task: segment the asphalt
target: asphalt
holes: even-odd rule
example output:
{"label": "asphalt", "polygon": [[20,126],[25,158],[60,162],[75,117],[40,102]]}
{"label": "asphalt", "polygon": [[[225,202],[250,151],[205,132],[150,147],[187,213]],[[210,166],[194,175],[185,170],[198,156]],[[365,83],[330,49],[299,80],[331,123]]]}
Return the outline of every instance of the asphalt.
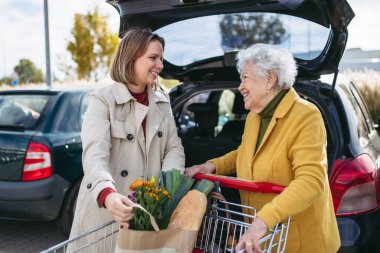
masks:
{"label": "asphalt", "polygon": [[17,221],[1,220],[0,218],[0,253],[36,253],[49,248],[67,239],[56,227],[55,222],[37,222]]}

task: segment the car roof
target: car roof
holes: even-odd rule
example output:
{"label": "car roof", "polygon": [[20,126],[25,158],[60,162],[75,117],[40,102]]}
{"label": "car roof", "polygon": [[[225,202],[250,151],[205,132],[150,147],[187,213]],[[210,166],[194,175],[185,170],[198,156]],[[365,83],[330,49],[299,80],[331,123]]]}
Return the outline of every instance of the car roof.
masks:
{"label": "car roof", "polygon": [[97,88],[96,86],[57,86],[49,87],[45,85],[40,85],[42,86],[34,86],[26,87],[28,86],[22,87],[17,87],[9,89],[0,90],[0,94],[23,94],[27,93],[34,94],[40,93],[47,94],[52,94],[76,92],[88,92]]}
{"label": "car roof", "polygon": [[[156,30],[170,24],[180,21],[209,15],[235,13],[243,12],[248,13],[272,13],[285,14],[301,18],[331,29],[331,33],[329,38],[325,47],[318,57],[308,60],[297,60],[300,76],[318,77],[322,74],[334,73],[337,69],[344,50],[348,35],[347,26],[354,17],[354,13],[346,0],[279,0],[275,1],[269,0],[194,0],[190,1],[178,0],[108,0],[107,2],[114,6],[119,13],[120,19],[119,35],[121,36],[128,29],[132,27],[146,27]],[[195,81],[204,79],[208,73],[212,73],[214,80],[227,80],[223,78],[233,75],[235,79],[234,71],[236,72],[235,66],[225,66],[235,54],[226,53],[225,55],[200,60],[185,66],[179,66],[170,62],[166,61],[163,72],[163,77],[172,77],[181,80],[189,77]],[[208,68],[210,65],[215,66],[219,65],[223,70],[214,67]]]}

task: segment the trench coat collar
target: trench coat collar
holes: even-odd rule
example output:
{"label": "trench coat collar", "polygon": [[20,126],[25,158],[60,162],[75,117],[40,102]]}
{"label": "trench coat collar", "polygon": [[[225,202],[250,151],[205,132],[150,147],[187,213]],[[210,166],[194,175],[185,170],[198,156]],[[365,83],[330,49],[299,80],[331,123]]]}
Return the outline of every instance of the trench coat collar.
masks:
{"label": "trench coat collar", "polygon": [[134,98],[129,91],[126,85],[125,84],[116,82],[114,85],[113,94],[114,97],[117,104],[124,104],[131,100],[135,99]]}
{"label": "trench coat collar", "polygon": [[[116,82],[114,85],[113,93],[115,100],[117,104],[123,104],[129,102],[129,101],[134,99],[134,98],[129,91],[126,85],[121,83]],[[151,90],[152,97],[149,97],[149,102],[155,101],[156,102],[169,102],[169,99],[164,95],[160,92],[154,92],[152,88],[148,85],[148,91]]]}
{"label": "trench coat collar", "polygon": [[[299,96],[294,89],[295,88],[291,88],[288,93],[287,93],[279,104],[277,108],[274,113],[272,118],[264,135],[261,143],[259,147],[256,152],[256,155],[260,150],[262,146],[263,146],[270,135],[275,126],[277,122],[277,119],[283,118],[289,111],[295,102],[300,98]],[[258,122],[260,122],[259,116],[257,114]],[[255,144],[256,146],[257,139],[256,137],[256,141]]]}

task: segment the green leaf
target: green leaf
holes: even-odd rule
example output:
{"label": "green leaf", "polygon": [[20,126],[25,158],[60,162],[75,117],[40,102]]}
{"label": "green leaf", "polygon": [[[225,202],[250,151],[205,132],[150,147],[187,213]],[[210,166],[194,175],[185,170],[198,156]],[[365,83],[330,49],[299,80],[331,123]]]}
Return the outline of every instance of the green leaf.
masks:
{"label": "green leaf", "polygon": [[173,195],[174,195],[178,188],[181,182],[181,173],[180,171],[176,169],[172,169],[171,171],[172,177],[172,191]]}
{"label": "green leaf", "polygon": [[166,173],[165,171],[161,171],[160,174],[160,180],[159,178],[160,184],[160,188],[165,188],[165,183]]}
{"label": "green leaf", "polygon": [[173,195],[172,179],[172,174],[170,171],[166,173],[165,182],[165,186],[167,190],[170,194],[172,197]]}
{"label": "green leaf", "polygon": [[208,180],[202,179],[201,181],[197,181],[193,188],[194,189],[199,191],[203,193],[207,196],[213,189],[214,187],[214,183]]}

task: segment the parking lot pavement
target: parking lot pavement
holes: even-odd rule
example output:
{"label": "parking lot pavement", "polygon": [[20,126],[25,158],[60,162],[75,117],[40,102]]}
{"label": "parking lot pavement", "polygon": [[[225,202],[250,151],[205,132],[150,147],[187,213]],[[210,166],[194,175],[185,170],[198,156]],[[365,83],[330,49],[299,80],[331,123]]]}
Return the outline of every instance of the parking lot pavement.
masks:
{"label": "parking lot pavement", "polygon": [[0,253],[36,253],[46,249],[67,239],[56,227],[55,222],[38,222],[16,221],[0,220]]}

